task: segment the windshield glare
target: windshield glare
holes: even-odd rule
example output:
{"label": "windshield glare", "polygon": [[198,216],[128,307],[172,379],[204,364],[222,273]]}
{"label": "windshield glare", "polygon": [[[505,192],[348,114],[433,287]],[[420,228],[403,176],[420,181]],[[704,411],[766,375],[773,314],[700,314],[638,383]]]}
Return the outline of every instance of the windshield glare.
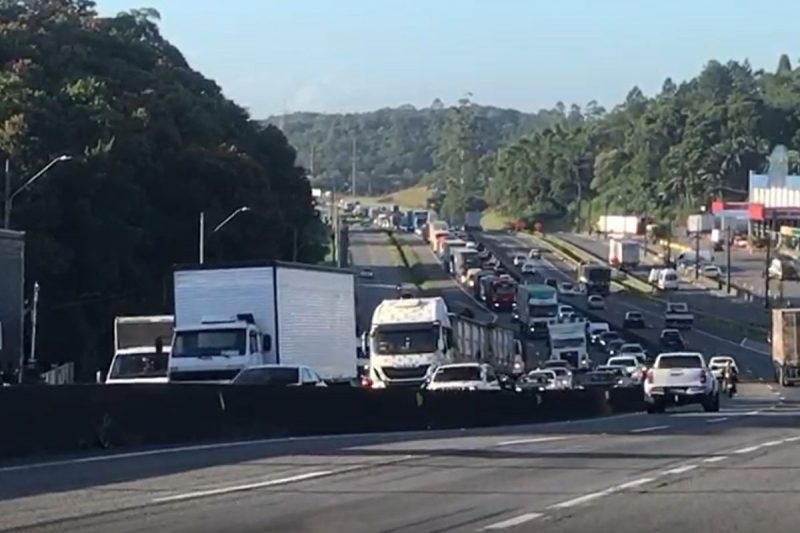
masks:
{"label": "windshield glare", "polygon": [[188,331],[176,333],[173,357],[228,356],[242,356],[246,354],[246,329],[218,329],[216,330]]}
{"label": "windshield glare", "polygon": [[481,371],[479,367],[473,367],[452,367],[442,368],[437,371],[433,379],[434,382],[470,381],[481,381]]}
{"label": "windshield glare", "polygon": [[438,338],[437,330],[431,327],[426,328],[402,330],[393,330],[389,331],[378,329],[374,338],[375,352],[381,355],[403,354],[416,353],[428,353],[435,352],[437,348]]}
{"label": "windshield glare", "polygon": [[538,305],[530,305],[529,310],[530,316],[535,317],[555,317],[558,313],[558,309],[557,305],[546,305],[542,306]]}
{"label": "windshield glare", "polygon": [[274,367],[268,368],[254,368],[243,370],[232,382],[236,384],[267,385],[291,385],[299,383],[299,369],[291,367],[280,368]]}
{"label": "windshield glare", "polygon": [[573,348],[582,347],[586,341],[582,338],[576,338],[574,339],[552,339],[552,348],[556,349]]}

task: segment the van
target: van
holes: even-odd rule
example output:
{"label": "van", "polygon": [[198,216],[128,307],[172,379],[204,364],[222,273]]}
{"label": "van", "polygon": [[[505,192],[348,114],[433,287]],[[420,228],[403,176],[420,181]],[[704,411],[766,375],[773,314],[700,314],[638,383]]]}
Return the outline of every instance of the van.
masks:
{"label": "van", "polygon": [[657,286],[659,290],[677,290],[679,287],[679,279],[676,271],[670,268],[660,269],[658,275]]}

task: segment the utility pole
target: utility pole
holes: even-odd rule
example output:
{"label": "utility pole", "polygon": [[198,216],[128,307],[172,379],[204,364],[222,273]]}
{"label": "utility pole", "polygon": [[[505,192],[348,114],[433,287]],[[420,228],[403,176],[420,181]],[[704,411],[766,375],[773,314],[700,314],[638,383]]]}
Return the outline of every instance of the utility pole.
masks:
{"label": "utility pole", "polygon": [[671,258],[672,236],[672,220],[670,219],[667,224],[667,241],[666,262],[666,266],[670,268],[671,262]]}
{"label": "utility pole", "polygon": [[204,264],[204,253],[205,231],[205,221],[204,212],[201,210],[199,220],[199,240],[198,238],[199,246],[199,263],[200,265]]}
{"label": "utility pole", "polygon": [[582,229],[582,218],[581,214],[582,200],[582,186],[581,179],[580,166],[578,166],[576,174],[577,188],[577,230],[579,234]]}
{"label": "utility pole", "polygon": [[357,140],[355,135],[352,140],[352,148],[351,171],[351,178],[352,182],[351,189],[351,193],[354,197],[356,194],[356,182],[357,164],[356,160],[357,156]]}
{"label": "utility pole", "polygon": [[698,230],[695,234],[695,280],[699,279],[700,259],[700,233]]}
{"label": "utility pole", "polygon": [[731,290],[731,226],[726,226],[726,273],[727,289],[727,293],[730,294]]}
{"label": "utility pole", "polygon": [[[769,269],[771,261],[771,255],[772,241],[769,226],[766,226],[766,222],[765,220],[767,242],[765,267],[764,274],[765,282],[764,301],[764,305],[767,310],[770,306],[770,280]],[[776,212],[773,208],[772,217],[772,228],[774,229],[776,222]]]}
{"label": "utility pole", "polygon": [[36,281],[33,288],[32,321],[31,336],[30,359],[29,363],[30,367],[34,368],[36,364],[36,342],[38,319],[38,304],[40,287],[38,281]]}
{"label": "utility pole", "polygon": [[5,179],[4,202],[4,222],[3,227],[9,230],[10,224],[11,201],[10,197],[11,193],[11,180],[10,159],[6,159],[5,164]]}
{"label": "utility pole", "polygon": [[316,175],[315,162],[315,158],[316,146],[312,144],[311,148],[310,153],[309,169],[311,177],[317,176]]}

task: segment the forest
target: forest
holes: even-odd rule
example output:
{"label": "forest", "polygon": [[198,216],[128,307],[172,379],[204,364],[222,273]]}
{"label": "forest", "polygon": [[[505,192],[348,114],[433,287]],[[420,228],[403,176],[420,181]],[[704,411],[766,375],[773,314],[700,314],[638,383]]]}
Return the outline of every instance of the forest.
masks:
{"label": "forest", "polygon": [[44,364],[75,361],[84,379],[109,362],[112,351],[112,324],[115,315],[171,313],[171,277],[174,264],[197,263],[199,214],[203,211],[210,229],[239,207],[250,207],[218,233],[207,232],[207,262],[282,259],[316,262],[323,257],[327,233],[316,214],[305,169],[297,163],[296,153],[280,130],[252,120],[242,108],[224,97],[218,85],[190,67],[179,50],[162,37],[158,27],[158,13],[144,8],[112,17],[100,18],[90,0],[0,0],[0,150],[9,163],[12,192],[55,157],[70,156],[14,198],[9,227],[26,232],[26,294],[35,281],[40,285],[37,352]]}

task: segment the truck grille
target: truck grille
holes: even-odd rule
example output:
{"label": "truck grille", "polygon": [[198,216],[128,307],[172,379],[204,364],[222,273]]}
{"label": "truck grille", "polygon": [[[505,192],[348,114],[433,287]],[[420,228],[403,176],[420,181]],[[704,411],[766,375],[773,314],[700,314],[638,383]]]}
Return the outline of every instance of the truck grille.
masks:
{"label": "truck grille", "polygon": [[225,381],[233,379],[241,371],[237,369],[230,370],[216,370],[194,371],[173,371],[169,373],[169,382],[215,381]]}
{"label": "truck grille", "polygon": [[381,369],[386,378],[393,380],[418,379],[422,379],[426,376],[429,366],[430,365],[422,365],[424,366],[410,367],[406,368],[400,367],[382,367]]}

